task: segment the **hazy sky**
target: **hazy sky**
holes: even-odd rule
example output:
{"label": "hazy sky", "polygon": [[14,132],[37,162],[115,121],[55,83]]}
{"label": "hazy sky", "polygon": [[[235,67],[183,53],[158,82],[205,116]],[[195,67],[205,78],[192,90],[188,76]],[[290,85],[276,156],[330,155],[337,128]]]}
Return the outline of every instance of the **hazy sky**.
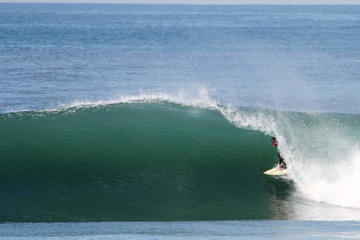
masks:
{"label": "hazy sky", "polygon": [[138,3],[161,4],[360,4],[360,0],[0,0],[0,2],[38,2],[55,3],[59,2],[64,3]]}

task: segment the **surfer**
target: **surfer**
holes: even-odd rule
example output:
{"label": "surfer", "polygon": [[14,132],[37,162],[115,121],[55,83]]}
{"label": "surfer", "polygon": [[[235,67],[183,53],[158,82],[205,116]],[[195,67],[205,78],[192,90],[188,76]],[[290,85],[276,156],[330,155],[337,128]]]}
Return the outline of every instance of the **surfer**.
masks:
{"label": "surfer", "polygon": [[278,143],[275,137],[272,137],[271,141],[274,148],[275,147],[277,150],[278,162],[277,168],[279,168],[286,169],[287,167],[287,166],[283,158],[280,153],[278,147],[277,149],[278,144]]}

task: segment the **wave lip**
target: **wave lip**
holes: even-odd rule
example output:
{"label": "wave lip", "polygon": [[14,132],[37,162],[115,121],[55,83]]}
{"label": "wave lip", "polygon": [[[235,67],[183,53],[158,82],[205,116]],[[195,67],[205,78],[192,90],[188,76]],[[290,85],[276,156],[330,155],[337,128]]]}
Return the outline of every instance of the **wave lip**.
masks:
{"label": "wave lip", "polygon": [[48,108],[41,111],[55,111],[64,110],[72,108],[76,108],[97,107],[104,106],[112,104],[129,103],[159,103],[166,102],[170,103],[179,104],[183,106],[189,106],[201,108],[211,109],[215,109],[219,108],[219,103],[211,98],[208,93],[206,89],[201,89],[194,93],[188,94],[183,91],[181,91],[174,95],[171,95],[164,92],[151,93],[143,92],[143,91],[138,95],[121,96],[117,98],[112,99],[103,101],[76,101],[69,104],[63,105],[53,108]]}

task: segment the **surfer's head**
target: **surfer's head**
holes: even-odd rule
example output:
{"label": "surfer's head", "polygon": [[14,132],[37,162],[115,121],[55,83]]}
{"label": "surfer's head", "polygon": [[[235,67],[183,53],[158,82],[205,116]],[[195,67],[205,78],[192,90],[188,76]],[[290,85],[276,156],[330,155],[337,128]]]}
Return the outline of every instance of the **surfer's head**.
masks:
{"label": "surfer's head", "polygon": [[276,138],[274,137],[272,137],[271,140],[273,147],[277,147],[278,144]]}

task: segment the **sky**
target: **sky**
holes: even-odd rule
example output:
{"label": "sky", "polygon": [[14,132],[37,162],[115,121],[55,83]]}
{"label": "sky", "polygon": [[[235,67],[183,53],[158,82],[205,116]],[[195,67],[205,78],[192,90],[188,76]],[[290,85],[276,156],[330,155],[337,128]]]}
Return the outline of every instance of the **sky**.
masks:
{"label": "sky", "polygon": [[138,4],[183,4],[307,4],[311,5],[318,4],[360,4],[360,0],[0,0],[0,2],[29,2],[52,3],[108,3],[131,4],[129,3]]}

